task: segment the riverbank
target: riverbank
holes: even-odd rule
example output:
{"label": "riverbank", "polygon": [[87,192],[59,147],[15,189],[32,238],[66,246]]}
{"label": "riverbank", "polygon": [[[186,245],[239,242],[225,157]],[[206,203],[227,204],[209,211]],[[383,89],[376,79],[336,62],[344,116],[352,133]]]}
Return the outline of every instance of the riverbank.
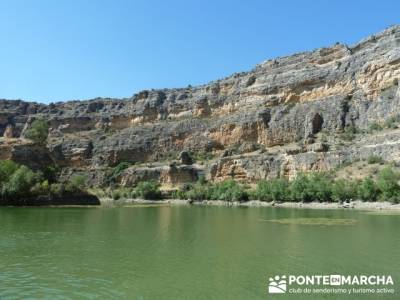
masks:
{"label": "riverbank", "polygon": [[243,202],[235,201],[223,201],[219,200],[215,201],[206,200],[202,201],[195,201],[174,199],[160,200],[129,199],[114,200],[110,198],[100,198],[100,202],[102,206],[118,206],[141,205],[183,205],[216,206],[252,207],[273,207],[292,208],[315,209],[345,209],[368,210],[391,210],[400,211],[400,204],[393,204],[389,202],[374,202],[352,201],[348,203],[326,202],[310,202],[306,203],[298,202],[280,202],[282,203],[260,201],[256,200]]}
{"label": "riverbank", "polygon": [[98,197],[94,195],[87,194],[78,194],[58,196],[50,195],[42,196],[28,197],[12,198],[0,199],[0,206],[99,206],[101,203]]}

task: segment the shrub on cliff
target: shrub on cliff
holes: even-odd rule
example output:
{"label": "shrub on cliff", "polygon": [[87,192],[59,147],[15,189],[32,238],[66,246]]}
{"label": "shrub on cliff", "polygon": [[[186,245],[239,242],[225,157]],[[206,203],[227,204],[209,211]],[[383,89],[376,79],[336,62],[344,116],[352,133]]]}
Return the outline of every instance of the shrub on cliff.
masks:
{"label": "shrub on cliff", "polygon": [[83,175],[73,175],[69,180],[65,187],[65,191],[69,193],[74,193],[81,192],[85,190],[87,178]]}
{"label": "shrub on cliff", "polygon": [[390,128],[393,129],[398,128],[398,124],[400,121],[400,115],[398,114],[393,116],[392,116],[387,119],[384,124],[386,128]]}
{"label": "shrub on cliff", "polygon": [[51,193],[50,186],[48,180],[45,180],[41,182],[37,182],[30,190],[30,193],[33,195],[48,195]]}
{"label": "shrub on cliff", "polygon": [[49,128],[48,123],[44,120],[41,119],[33,121],[33,122],[31,126],[25,133],[25,137],[34,141],[41,144],[45,142],[47,138],[48,134],[48,130]]}
{"label": "shrub on cliff", "polygon": [[375,155],[372,155],[368,156],[367,160],[368,164],[382,164],[384,163],[384,159],[383,161],[382,157]]}
{"label": "shrub on cliff", "polygon": [[42,170],[44,176],[49,182],[50,183],[55,183],[57,180],[58,175],[60,171],[60,168],[56,165],[50,165],[46,167]]}
{"label": "shrub on cliff", "polygon": [[50,193],[55,196],[59,196],[59,197],[63,195],[65,188],[65,186],[63,184],[59,183],[52,183],[50,186]]}
{"label": "shrub on cliff", "polygon": [[383,130],[383,129],[382,125],[376,122],[372,122],[369,126],[368,128],[368,132],[371,133],[375,131],[379,131]]}
{"label": "shrub on cliff", "polygon": [[341,133],[340,138],[343,140],[348,141],[352,141],[355,137],[356,134],[359,133],[359,129],[354,126],[349,126],[345,128],[345,130]]}
{"label": "shrub on cliff", "polygon": [[158,183],[154,181],[142,181],[144,182],[139,182],[135,189],[134,190],[134,194],[138,197],[149,200],[156,200],[161,199],[161,193],[159,187],[160,187],[159,183]]}
{"label": "shrub on cliff", "polygon": [[118,190],[114,190],[111,192],[111,196],[113,200],[119,200],[122,196],[120,191]]}
{"label": "shrub on cliff", "polygon": [[132,163],[126,162],[120,162],[118,165],[111,169],[111,170],[108,175],[108,183],[110,184],[115,183],[125,169],[126,169],[133,164]]}

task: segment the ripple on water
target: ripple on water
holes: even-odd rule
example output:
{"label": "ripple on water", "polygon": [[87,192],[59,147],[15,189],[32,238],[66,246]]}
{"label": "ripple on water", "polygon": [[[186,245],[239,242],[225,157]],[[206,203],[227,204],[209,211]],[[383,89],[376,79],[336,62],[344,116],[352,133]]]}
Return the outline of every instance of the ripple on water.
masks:
{"label": "ripple on water", "polygon": [[366,211],[363,213],[370,215],[375,215],[396,216],[400,216],[400,211],[388,210],[380,210],[378,211]]}
{"label": "ripple on water", "polygon": [[325,226],[342,225],[353,225],[357,224],[358,221],[355,219],[341,219],[321,218],[287,218],[283,219],[275,219],[263,220],[265,221],[272,222],[280,224],[295,225],[321,225]]}

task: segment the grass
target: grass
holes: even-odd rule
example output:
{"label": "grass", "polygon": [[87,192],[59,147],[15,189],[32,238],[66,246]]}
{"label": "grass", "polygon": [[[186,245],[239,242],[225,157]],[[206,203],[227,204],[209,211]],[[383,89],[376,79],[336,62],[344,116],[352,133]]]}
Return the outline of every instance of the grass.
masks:
{"label": "grass", "polygon": [[369,126],[368,128],[368,132],[371,133],[375,132],[376,131],[381,131],[383,130],[383,126],[380,124],[376,122],[372,122]]}
{"label": "grass", "polygon": [[355,139],[356,134],[360,133],[359,129],[353,125],[349,125],[351,126],[346,127],[344,131],[340,134],[339,138],[345,141],[351,141]]}
{"label": "grass", "polygon": [[211,152],[191,152],[190,154],[194,161],[197,162],[207,162],[214,159],[217,156]]}
{"label": "grass", "polygon": [[368,164],[384,164],[384,161],[382,157],[375,155],[370,155],[367,159]]}
{"label": "grass", "polygon": [[377,131],[381,131],[386,128],[387,129],[395,129],[399,127],[400,121],[400,114],[395,114],[386,119],[384,123],[373,122],[371,123],[370,124],[367,131],[368,133],[372,133]]}
{"label": "grass", "polygon": [[387,128],[395,129],[399,127],[398,126],[400,121],[400,115],[395,115],[390,117],[385,121],[384,126]]}

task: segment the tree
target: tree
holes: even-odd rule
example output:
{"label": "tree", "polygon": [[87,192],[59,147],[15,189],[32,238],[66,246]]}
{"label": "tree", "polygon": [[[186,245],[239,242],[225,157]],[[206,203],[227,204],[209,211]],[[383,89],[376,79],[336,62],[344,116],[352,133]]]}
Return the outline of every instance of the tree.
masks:
{"label": "tree", "polygon": [[337,179],[339,180],[334,181],[331,188],[332,195],[332,199],[335,201],[340,202],[345,202],[343,201],[354,199],[357,195],[357,187],[354,181],[341,179]]}
{"label": "tree", "polygon": [[289,188],[289,184],[287,180],[283,178],[278,178],[268,181],[260,181],[257,185],[256,189],[252,194],[253,198],[263,201],[284,201],[289,199],[289,195],[290,191]]}
{"label": "tree", "polygon": [[378,174],[377,184],[379,189],[381,193],[381,195],[380,199],[384,201],[399,202],[400,196],[400,187],[398,183],[398,182],[400,178],[400,174],[389,167],[385,167],[385,168],[381,170]]}
{"label": "tree", "polygon": [[7,183],[2,186],[2,196],[9,196],[13,197],[16,196],[25,196],[30,194],[30,190],[36,183],[41,182],[42,178],[41,173],[36,173],[27,167],[22,165],[12,174]]}
{"label": "tree", "polygon": [[248,198],[248,196],[243,186],[239,184],[233,180],[227,180],[216,184],[211,187],[211,194],[210,196],[211,200],[237,201],[241,201],[249,199]]}
{"label": "tree", "polygon": [[361,200],[366,201],[375,201],[378,199],[379,193],[379,189],[376,184],[371,177],[367,177],[359,184],[358,189],[358,196]]}
{"label": "tree", "polygon": [[4,182],[8,181],[11,176],[19,167],[19,165],[14,162],[10,160],[3,160],[5,161],[0,161],[0,187]]}
{"label": "tree", "polygon": [[144,182],[139,182],[139,183],[135,189],[135,194],[141,198],[146,199],[152,200],[156,200],[161,198],[161,193],[159,189],[160,186],[158,182],[152,181],[142,181]]}
{"label": "tree", "polygon": [[290,199],[294,201],[298,201],[305,202],[311,201],[309,191],[309,180],[308,176],[303,173],[299,173],[296,177],[291,183],[290,188]]}
{"label": "tree", "polygon": [[308,192],[309,191],[309,200],[314,200],[322,202],[331,200],[332,193],[331,188],[331,178],[329,178],[328,174],[319,173],[315,173],[309,176]]}
{"label": "tree", "polygon": [[76,193],[74,192],[82,191],[85,189],[87,180],[86,176],[82,175],[73,175],[70,179],[68,183],[65,188],[67,192]]}
{"label": "tree", "polygon": [[43,144],[46,140],[48,135],[48,131],[49,127],[47,122],[45,120],[40,119],[33,121],[33,122],[31,126],[25,133],[25,137],[32,140],[37,143]]}
{"label": "tree", "polygon": [[263,201],[273,201],[271,194],[271,185],[269,181],[263,180],[258,182],[256,187],[254,191],[252,191],[250,195],[252,199]]}

